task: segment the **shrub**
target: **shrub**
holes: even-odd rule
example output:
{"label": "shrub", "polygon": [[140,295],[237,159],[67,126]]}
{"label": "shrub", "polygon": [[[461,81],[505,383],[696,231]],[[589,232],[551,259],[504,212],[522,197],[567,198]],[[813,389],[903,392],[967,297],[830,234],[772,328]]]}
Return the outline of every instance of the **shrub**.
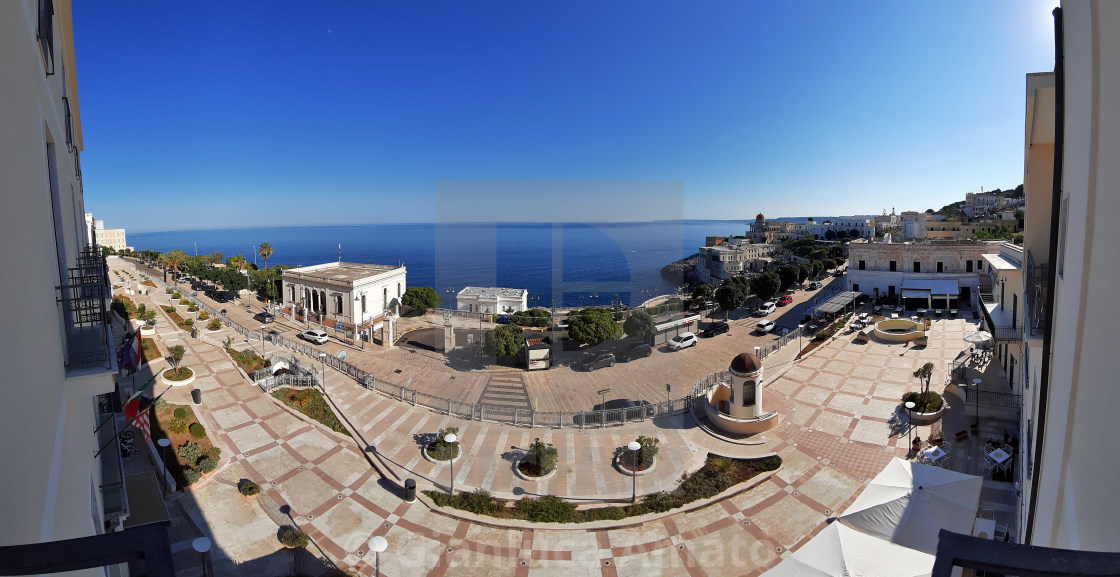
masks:
{"label": "shrub", "polygon": [[625,446],[618,448],[616,454],[620,465],[627,470],[636,470],[641,471],[646,469],[652,465],[653,461],[659,450],[658,447],[659,439],[640,436],[635,440],[642,446],[637,453],[637,462],[634,464],[634,452]]}
{"label": "shrub", "polygon": [[222,328],[222,324],[221,319],[215,317],[215,318],[211,319],[207,326],[208,329],[213,331],[215,330],[219,330]]}
{"label": "shrub", "polygon": [[187,430],[187,421],[184,419],[175,418],[169,425],[170,432],[177,434],[181,434]]}
{"label": "shrub", "polygon": [[179,300],[179,304],[182,305],[190,305],[191,301],[189,299],[183,298]]}
{"label": "shrub", "polygon": [[165,288],[165,293],[168,294],[173,294],[173,289],[169,288]]}
{"label": "shrub", "polygon": [[193,319],[185,319],[183,322],[184,325],[188,327],[193,327],[194,321]]}
{"label": "shrub", "polygon": [[289,548],[302,548],[308,546],[309,542],[308,536],[302,531],[296,528],[288,526],[282,529],[280,539],[283,544]]}
{"label": "shrub", "polygon": [[206,436],[206,433],[204,428],[200,423],[196,422],[190,424],[189,429],[191,435],[196,438],[202,438]]}
{"label": "shrub", "polygon": [[526,497],[519,500],[514,506],[514,510],[528,520],[534,522],[566,523],[574,520],[576,506],[552,495],[547,495],[536,499]]}
{"label": "shrub", "polygon": [[626,508],[615,506],[609,506],[605,507],[599,507],[577,511],[578,522],[589,522],[607,520],[619,520],[625,518],[630,515],[642,514],[636,511]]}
{"label": "shrub", "polygon": [[449,427],[444,429],[440,429],[436,435],[436,439],[427,445],[427,454],[431,459],[445,461],[453,459],[459,454],[458,441],[453,448],[444,440],[447,434],[454,434],[458,435],[459,431],[458,427]]}
{"label": "shrub", "polygon": [[199,470],[203,473],[210,473],[216,468],[217,464],[214,459],[208,456],[204,456],[199,459],[197,465]]}
{"label": "shrub", "polygon": [[165,312],[170,313],[175,311],[175,307],[168,305],[161,305],[161,307]]}
{"label": "shrub", "polygon": [[141,320],[146,320],[146,316],[147,312],[146,305],[142,304],[137,306],[136,311],[137,318]]}
{"label": "shrub", "polygon": [[922,413],[933,413],[939,411],[943,405],[943,400],[941,396],[935,392],[921,393],[914,391],[903,394],[902,403],[913,402],[916,404],[914,411]]}
{"label": "shrub", "polygon": [[473,513],[485,515],[494,515],[501,507],[493,496],[486,490],[479,488],[472,492],[458,495],[459,502],[457,508],[469,511]]}
{"label": "shrub", "polygon": [[202,453],[200,445],[191,441],[186,441],[176,449],[180,458],[189,463],[196,463]]}
{"label": "shrub", "polygon": [[247,479],[241,479],[238,484],[238,491],[245,496],[253,496],[260,493],[260,488],[258,484],[251,480]]}
{"label": "shrub", "polygon": [[177,299],[184,300],[186,299],[182,299],[182,295],[179,291],[175,291],[172,295],[172,299]]}
{"label": "shrub", "polygon": [[192,485],[198,482],[200,478],[199,472],[192,468],[188,467],[183,469],[183,478],[187,486]]}
{"label": "shrub", "polygon": [[188,412],[186,408],[182,407],[177,407],[173,412],[174,417],[177,419],[184,419],[188,416]]}
{"label": "shrub", "polygon": [[558,458],[558,450],[551,444],[547,444],[537,439],[532,443],[526,456],[519,464],[519,468],[522,472],[531,476],[544,476],[555,470]]}
{"label": "shrub", "polygon": [[649,511],[658,513],[668,511],[679,506],[678,500],[670,493],[661,491],[647,496],[643,499],[642,503]]}
{"label": "shrub", "polygon": [[205,320],[209,319],[209,313],[206,311],[200,311],[198,315],[198,320]]}
{"label": "shrub", "polygon": [[781,458],[775,454],[771,456],[748,461],[749,466],[756,471],[760,472],[773,471],[778,469],[782,462]]}
{"label": "shrub", "polygon": [[192,302],[192,303],[188,305],[188,311],[191,312],[197,312],[199,309],[197,305]]}

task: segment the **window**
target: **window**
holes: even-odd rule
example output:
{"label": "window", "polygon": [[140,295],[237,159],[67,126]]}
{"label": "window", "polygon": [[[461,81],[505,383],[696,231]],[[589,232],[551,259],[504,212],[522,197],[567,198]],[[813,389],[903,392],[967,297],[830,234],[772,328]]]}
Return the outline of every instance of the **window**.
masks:
{"label": "window", "polygon": [[976,268],[978,272],[983,270],[983,263],[982,259],[978,259],[976,262]]}
{"label": "window", "polygon": [[859,290],[859,285],[858,283],[852,285],[852,291],[854,291],[858,292]]}
{"label": "window", "polygon": [[343,314],[343,300],[341,295],[335,295],[335,314]]}
{"label": "window", "polygon": [[1066,195],[1061,202],[1058,246],[1057,253],[1057,272],[1058,276],[1064,278],[1064,264],[1066,248],[1067,226],[1069,197]]}
{"label": "window", "polygon": [[366,295],[362,293],[361,298],[361,312],[363,313],[367,312],[366,297]]}
{"label": "window", "polygon": [[913,266],[913,272],[917,273],[921,273],[920,266],[920,262],[918,261],[914,261]]}
{"label": "window", "polygon": [[969,261],[966,261],[966,273],[970,273],[973,272],[973,263],[971,260],[967,260]]}
{"label": "window", "polygon": [[399,299],[401,296],[401,284],[399,283],[397,283],[397,298]]}
{"label": "window", "polygon": [[942,273],[943,271],[943,262],[937,262],[936,265],[936,269],[937,273]]}
{"label": "window", "polygon": [[865,270],[865,261],[863,260],[859,260],[858,263],[858,270]]}
{"label": "window", "polygon": [[387,288],[383,288],[383,307],[382,305],[383,310],[387,310]]}
{"label": "window", "polygon": [[40,44],[46,75],[54,75],[53,40],[54,27],[53,22],[54,11],[53,0],[39,0],[38,7],[38,25],[37,36]]}
{"label": "window", "polygon": [[896,272],[897,268],[897,262],[893,260],[892,259],[889,263],[889,271],[892,272]]}
{"label": "window", "polygon": [[755,406],[756,387],[756,383],[752,380],[748,380],[743,383],[743,392],[742,407]]}
{"label": "window", "polygon": [[889,285],[888,288],[888,297],[894,297],[896,289],[895,285]]}

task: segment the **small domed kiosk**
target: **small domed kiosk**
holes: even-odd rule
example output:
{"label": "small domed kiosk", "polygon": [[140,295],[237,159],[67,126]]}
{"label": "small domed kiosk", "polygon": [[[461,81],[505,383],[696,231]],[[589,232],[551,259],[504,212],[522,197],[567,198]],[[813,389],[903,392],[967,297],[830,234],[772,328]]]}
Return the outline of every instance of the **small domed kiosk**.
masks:
{"label": "small domed kiosk", "polygon": [[778,412],[764,412],[763,397],[764,387],[762,362],[753,354],[745,352],[735,357],[729,367],[730,383],[720,383],[709,390],[704,408],[708,421],[718,428],[726,432],[740,435],[760,433],[774,428],[779,423]]}

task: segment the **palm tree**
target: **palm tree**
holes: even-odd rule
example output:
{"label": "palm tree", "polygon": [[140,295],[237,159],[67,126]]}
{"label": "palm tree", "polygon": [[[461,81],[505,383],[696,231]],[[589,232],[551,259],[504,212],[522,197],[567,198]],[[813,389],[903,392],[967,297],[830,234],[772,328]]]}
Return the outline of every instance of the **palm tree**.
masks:
{"label": "palm tree", "polygon": [[243,256],[239,255],[235,255],[229,259],[229,264],[234,267],[236,271],[240,274],[244,269],[246,267],[247,261]]}
{"label": "palm tree", "polygon": [[177,287],[179,285],[178,278],[179,266],[186,261],[187,257],[186,253],[179,249],[175,249],[165,254],[161,257],[165,266],[173,269]]}
{"label": "palm tree", "polygon": [[[262,242],[258,247],[258,253],[264,261],[264,268],[267,272],[268,265],[267,264],[269,257],[273,254],[273,249],[270,244],[266,242]],[[266,299],[270,299],[272,295],[272,280],[266,275],[267,282],[266,295]]]}

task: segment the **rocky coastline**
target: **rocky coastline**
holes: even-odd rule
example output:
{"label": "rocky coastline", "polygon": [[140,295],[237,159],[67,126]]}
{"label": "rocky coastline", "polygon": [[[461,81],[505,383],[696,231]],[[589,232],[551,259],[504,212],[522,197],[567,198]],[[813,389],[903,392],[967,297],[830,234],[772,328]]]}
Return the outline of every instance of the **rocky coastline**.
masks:
{"label": "rocky coastline", "polygon": [[660,269],[661,276],[667,280],[676,284],[684,284],[690,273],[694,274],[695,266],[698,261],[698,253],[685,258],[673,262],[665,266]]}

